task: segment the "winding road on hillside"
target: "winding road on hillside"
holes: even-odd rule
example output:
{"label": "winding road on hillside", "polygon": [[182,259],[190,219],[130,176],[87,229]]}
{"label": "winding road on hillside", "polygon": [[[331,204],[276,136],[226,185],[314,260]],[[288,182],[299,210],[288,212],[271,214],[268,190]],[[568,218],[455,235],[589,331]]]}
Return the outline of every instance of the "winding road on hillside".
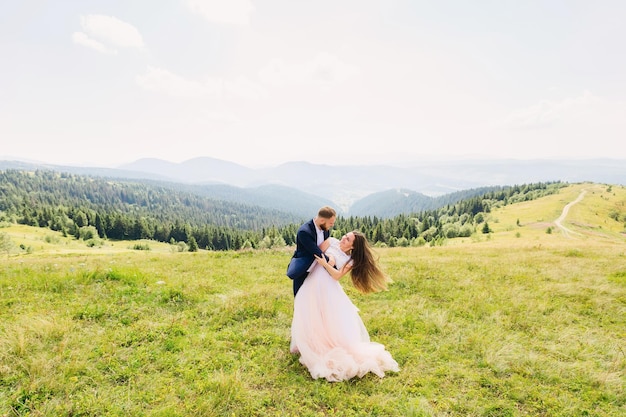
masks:
{"label": "winding road on hillside", "polygon": [[588,190],[582,190],[578,197],[573,201],[569,203],[564,207],[562,212],[560,216],[555,220],[555,224],[563,233],[568,238],[570,234],[581,235],[578,233],[573,231],[562,225],[562,223],[566,217],[571,207],[581,201],[584,197]]}

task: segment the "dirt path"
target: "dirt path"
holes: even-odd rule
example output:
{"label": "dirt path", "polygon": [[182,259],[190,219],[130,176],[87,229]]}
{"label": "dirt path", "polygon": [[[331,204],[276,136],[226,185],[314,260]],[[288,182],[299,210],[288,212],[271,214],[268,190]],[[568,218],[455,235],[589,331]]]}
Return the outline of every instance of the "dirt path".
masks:
{"label": "dirt path", "polygon": [[566,217],[571,207],[582,200],[587,192],[587,190],[582,190],[578,197],[573,201],[569,203],[564,207],[562,212],[560,216],[554,222],[557,227],[562,231],[565,236],[569,237],[570,234],[581,235],[578,233],[573,231],[562,225],[562,222]]}

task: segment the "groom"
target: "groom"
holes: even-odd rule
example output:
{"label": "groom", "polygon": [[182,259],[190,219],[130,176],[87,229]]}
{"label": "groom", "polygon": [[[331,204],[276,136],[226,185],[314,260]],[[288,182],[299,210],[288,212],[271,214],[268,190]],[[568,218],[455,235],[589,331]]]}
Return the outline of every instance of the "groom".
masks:
{"label": "groom", "polygon": [[322,257],[323,254],[318,245],[328,238],[330,234],[329,230],[333,227],[336,220],[336,211],[331,207],[325,206],[320,208],[316,217],[303,224],[297,231],[296,240],[296,249],[291,259],[287,274],[293,281],[293,292],[295,297],[299,289],[302,285],[310,270],[315,260],[314,255]]}

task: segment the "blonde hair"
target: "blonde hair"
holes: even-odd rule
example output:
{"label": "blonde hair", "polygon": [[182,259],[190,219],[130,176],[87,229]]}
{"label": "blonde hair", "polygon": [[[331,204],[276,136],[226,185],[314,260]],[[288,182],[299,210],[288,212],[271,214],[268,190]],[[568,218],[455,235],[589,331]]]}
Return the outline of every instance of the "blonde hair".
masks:
{"label": "blonde hair", "polygon": [[353,248],[351,254],[352,263],[351,272],[351,276],[353,284],[357,290],[364,294],[382,291],[387,289],[387,283],[392,282],[380,268],[378,264],[378,258],[373,251],[371,246],[363,233],[359,231],[353,231],[354,237]]}

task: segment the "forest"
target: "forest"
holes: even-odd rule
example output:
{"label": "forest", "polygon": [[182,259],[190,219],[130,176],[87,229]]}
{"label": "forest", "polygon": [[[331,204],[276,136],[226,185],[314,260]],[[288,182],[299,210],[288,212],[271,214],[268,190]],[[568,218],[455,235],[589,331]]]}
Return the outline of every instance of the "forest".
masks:
{"label": "forest", "polygon": [[[135,180],[126,180],[42,170],[27,171],[9,169],[0,171],[0,222],[15,223],[47,228],[85,241],[87,245],[99,245],[104,240],[151,240],[179,245],[184,250],[195,251],[202,249],[218,251],[248,249],[259,249],[293,245],[301,219],[292,214],[239,203],[228,202],[177,189],[174,185],[167,185]],[[468,237],[475,233],[490,233],[486,215],[495,207],[535,199],[556,192],[568,184],[561,182],[541,182],[528,184],[482,188],[479,195],[437,208],[385,218],[373,216],[339,216],[333,229],[333,235],[337,237],[350,230],[360,230],[377,246],[405,246],[438,245],[451,238]]]}

